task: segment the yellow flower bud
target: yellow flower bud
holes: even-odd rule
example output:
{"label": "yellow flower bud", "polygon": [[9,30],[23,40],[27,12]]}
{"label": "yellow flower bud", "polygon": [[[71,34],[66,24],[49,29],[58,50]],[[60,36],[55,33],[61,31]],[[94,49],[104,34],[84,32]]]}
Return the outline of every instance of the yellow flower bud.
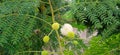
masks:
{"label": "yellow flower bud", "polygon": [[50,36],[44,36],[43,38],[43,42],[48,43],[50,38],[48,37]]}
{"label": "yellow flower bud", "polygon": [[52,25],[52,29],[57,30],[59,29],[59,23],[53,23]]}
{"label": "yellow flower bud", "polygon": [[67,35],[67,37],[72,38],[76,37],[75,36],[74,32],[68,32]]}
{"label": "yellow flower bud", "polygon": [[74,45],[78,45],[79,44],[78,41],[74,40],[73,43]]}
{"label": "yellow flower bud", "polygon": [[41,52],[41,55],[48,55],[48,51],[45,51],[45,50]]}

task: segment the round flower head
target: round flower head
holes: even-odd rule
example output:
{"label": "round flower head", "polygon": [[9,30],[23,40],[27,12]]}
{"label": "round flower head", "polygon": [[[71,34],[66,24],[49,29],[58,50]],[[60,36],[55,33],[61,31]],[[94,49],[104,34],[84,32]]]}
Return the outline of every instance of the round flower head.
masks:
{"label": "round flower head", "polygon": [[75,35],[74,32],[68,32],[67,35],[67,37],[72,38],[74,38]]}
{"label": "round flower head", "polygon": [[73,43],[74,45],[78,45],[79,44],[78,41],[74,40]]}
{"label": "round flower head", "polygon": [[43,42],[48,43],[50,38],[48,37],[50,36],[44,36],[43,38]]}
{"label": "round flower head", "polygon": [[48,51],[45,51],[45,50],[41,52],[41,55],[48,55]]}
{"label": "round flower head", "polygon": [[62,35],[67,36],[68,32],[73,32],[73,27],[69,24],[64,24],[60,30]]}
{"label": "round flower head", "polygon": [[52,25],[52,29],[57,30],[59,29],[59,23],[53,23]]}

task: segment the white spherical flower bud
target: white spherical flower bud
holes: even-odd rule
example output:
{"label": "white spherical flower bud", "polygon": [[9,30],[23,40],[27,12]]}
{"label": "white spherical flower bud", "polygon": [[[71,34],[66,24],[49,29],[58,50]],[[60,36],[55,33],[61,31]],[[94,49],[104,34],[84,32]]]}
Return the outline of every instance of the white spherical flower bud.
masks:
{"label": "white spherical flower bud", "polygon": [[69,36],[67,35],[71,32],[73,32],[73,28],[70,24],[66,23],[67,24],[64,24],[60,30],[62,35],[67,36]]}

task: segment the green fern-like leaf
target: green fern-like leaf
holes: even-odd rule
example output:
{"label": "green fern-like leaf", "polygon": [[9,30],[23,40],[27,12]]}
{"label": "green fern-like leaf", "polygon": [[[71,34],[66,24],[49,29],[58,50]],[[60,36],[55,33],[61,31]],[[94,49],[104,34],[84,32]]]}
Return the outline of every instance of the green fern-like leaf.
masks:
{"label": "green fern-like leaf", "polygon": [[31,39],[33,32],[33,30],[34,28],[37,23],[36,20],[36,18],[32,16],[36,16],[38,14],[38,10],[37,5],[38,5],[37,0],[36,1],[28,0],[30,1],[25,1],[23,0],[19,1],[15,0],[17,1],[8,1],[1,3],[0,8],[0,31],[1,29],[0,38],[0,47],[1,47],[9,51],[8,53],[11,54],[15,53],[15,52],[20,50],[21,49],[25,50],[25,49],[21,47],[28,46],[27,42],[28,43],[29,43],[28,41],[30,37]]}

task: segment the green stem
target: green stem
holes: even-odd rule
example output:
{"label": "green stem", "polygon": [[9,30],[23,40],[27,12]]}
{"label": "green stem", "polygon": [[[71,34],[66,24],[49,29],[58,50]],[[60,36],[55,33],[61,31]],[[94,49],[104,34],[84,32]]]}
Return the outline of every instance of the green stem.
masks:
{"label": "green stem", "polygon": [[[70,4],[63,6],[53,11],[56,12],[60,10],[65,8],[66,7],[70,7],[72,5]],[[85,4],[92,3],[97,3],[95,2],[88,2],[85,0],[85,2],[79,2],[74,4],[77,5],[78,5],[82,3],[87,3]],[[101,2],[100,2],[98,3],[103,3]]]}
{"label": "green stem", "polygon": [[12,14],[4,15],[0,16],[0,18],[6,17],[9,16],[14,16],[19,15],[31,17],[38,19],[42,21],[51,26],[51,24],[43,19],[32,15],[26,14],[18,14],[14,13]]}
{"label": "green stem", "polygon": [[[22,52],[18,52],[14,55],[24,54],[22,53],[41,53],[43,51],[23,51]],[[49,54],[53,54],[58,53],[60,52],[49,52]]]}
{"label": "green stem", "polygon": [[63,55],[61,43],[59,34],[57,30],[55,30],[57,35],[59,45],[60,51],[60,55]]}
{"label": "green stem", "polygon": [[51,30],[51,32],[47,35],[50,36],[52,34],[53,30]]}
{"label": "green stem", "polygon": [[114,48],[116,49],[113,49],[109,51],[104,53],[104,55],[105,55],[113,51],[119,50],[119,48]]}
{"label": "green stem", "polygon": [[52,16],[52,20],[54,24],[55,21],[54,16],[54,13],[52,5],[50,0],[48,0],[49,2],[51,12]]}
{"label": "green stem", "polygon": [[19,52],[14,55],[18,55],[24,53],[40,53],[42,51],[21,51],[23,52]]}
{"label": "green stem", "polygon": [[[59,44],[60,51],[60,55],[63,55],[61,43],[60,38],[58,31],[59,30],[55,30],[57,35],[57,39]],[[48,0],[49,2],[50,7],[52,16],[52,20],[54,24],[55,22],[54,15],[54,11],[50,0]]]}
{"label": "green stem", "polygon": [[41,3],[49,4],[50,3],[46,2],[40,0]]}

